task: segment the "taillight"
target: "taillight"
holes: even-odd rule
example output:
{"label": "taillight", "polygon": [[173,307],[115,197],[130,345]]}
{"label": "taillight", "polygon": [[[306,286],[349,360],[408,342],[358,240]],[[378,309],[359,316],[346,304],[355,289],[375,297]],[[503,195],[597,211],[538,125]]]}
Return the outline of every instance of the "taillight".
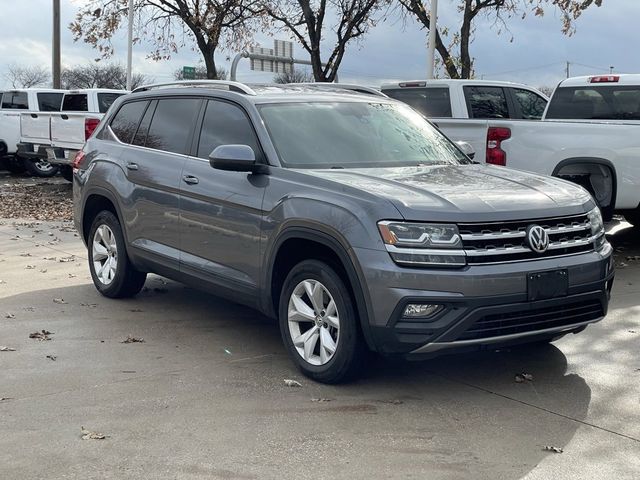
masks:
{"label": "taillight", "polygon": [[71,165],[74,170],[79,169],[81,164],[85,157],[85,153],[82,149],[76,153]]}
{"label": "taillight", "polygon": [[91,136],[99,124],[101,120],[94,118],[85,118],[85,140],[88,140]]}
{"label": "taillight", "polygon": [[506,152],[503,151],[501,147],[501,142],[511,137],[511,132],[509,128],[499,127],[489,127],[487,133],[486,156],[486,163],[504,166],[506,165]]}
{"label": "taillight", "polygon": [[608,75],[603,76],[595,76],[590,78],[590,83],[615,83],[619,82],[620,77],[616,75]]}

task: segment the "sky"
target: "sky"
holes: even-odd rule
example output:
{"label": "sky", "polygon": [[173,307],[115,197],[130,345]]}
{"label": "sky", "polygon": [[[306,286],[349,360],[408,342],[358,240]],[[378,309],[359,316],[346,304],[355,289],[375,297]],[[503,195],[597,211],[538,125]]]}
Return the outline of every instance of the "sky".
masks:
{"label": "sky", "polygon": [[[587,9],[576,23],[576,33],[570,37],[561,34],[561,17],[549,6],[544,17],[512,18],[508,24],[510,32],[500,34],[490,20],[479,17],[475,24],[475,37],[471,47],[477,78],[513,81],[540,87],[552,87],[565,77],[566,61],[570,62],[571,76],[606,73],[612,65],[617,73],[640,73],[640,55],[637,50],[637,24],[640,19],[640,0],[603,0],[603,7]],[[426,33],[415,21],[404,22],[395,14],[390,14],[358,42],[349,45],[339,73],[340,81],[377,86],[385,82],[424,78],[426,74]],[[0,16],[0,87],[8,87],[4,74],[9,64],[51,66],[52,0],[0,0],[1,11],[8,13]],[[187,46],[169,60],[157,62],[148,59],[149,46],[142,43],[134,47],[133,70],[153,78],[158,82],[171,81],[176,69],[201,63],[199,52]],[[95,50],[81,42],[75,43],[67,27],[83,0],[62,0],[62,57],[63,67],[91,62],[98,56]],[[453,30],[459,29],[460,17],[456,9],[461,0],[439,0],[439,22]],[[248,60],[242,60],[238,70],[238,81],[269,82],[273,74],[250,71]],[[126,31],[122,30],[114,38],[115,54],[110,61],[126,64]],[[273,38],[288,39],[285,33],[273,31],[271,36],[256,34],[254,41],[264,47],[272,47]],[[229,70],[234,51],[221,51],[216,56],[217,64]],[[301,46],[294,44],[294,57],[307,58]]]}

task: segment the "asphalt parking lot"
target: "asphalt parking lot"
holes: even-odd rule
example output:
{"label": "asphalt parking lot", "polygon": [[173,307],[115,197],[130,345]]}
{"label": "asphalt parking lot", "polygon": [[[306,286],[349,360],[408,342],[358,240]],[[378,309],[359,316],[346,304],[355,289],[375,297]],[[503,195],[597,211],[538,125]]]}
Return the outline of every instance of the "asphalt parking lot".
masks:
{"label": "asphalt parking lot", "polygon": [[[418,479],[640,479],[640,229],[624,228],[611,237],[616,249],[618,270],[608,317],[583,332],[546,345],[413,362],[375,358],[360,381],[339,387],[316,384],[300,376],[284,353],[276,323],[248,309],[151,275],[143,292],[134,299],[115,301],[101,297],[91,283],[84,247],[69,221],[0,218],[0,345],[16,351],[0,351],[0,479],[110,478],[179,479],[393,478]],[[82,439],[81,428],[106,435],[106,439]],[[50,340],[29,339],[30,333],[50,331]],[[518,373],[532,374],[532,381],[515,382]],[[286,387],[284,379],[298,380],[303,387]],[[19,182],[0,175],[0,192],[3,184]],[[54,180],[55,192],[71,188]],[[123,343],[130,335],[145,342]],[[559,448],[562,454],[544,450],[545,445]]]}

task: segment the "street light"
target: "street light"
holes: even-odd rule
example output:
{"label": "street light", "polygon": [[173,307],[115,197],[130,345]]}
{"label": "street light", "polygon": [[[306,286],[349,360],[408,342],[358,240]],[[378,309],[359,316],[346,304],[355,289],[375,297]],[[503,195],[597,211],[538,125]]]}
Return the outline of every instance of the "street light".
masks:
{"label": "street light", "polygon": [[437,14],[438,0],[431,0],[431,8],[429,16],[430,20],[430,25],[428,39],[427,73],[427,79],[434,79],[434,73],[435,48],[437,29]]}
{"label": "street light", "polygon": [[127,61],[126,84],[126,89],[131,92],[132,89],[132,53],[133,31],[133,12],[134,0],[129,0],[128,13],[128,46]]}

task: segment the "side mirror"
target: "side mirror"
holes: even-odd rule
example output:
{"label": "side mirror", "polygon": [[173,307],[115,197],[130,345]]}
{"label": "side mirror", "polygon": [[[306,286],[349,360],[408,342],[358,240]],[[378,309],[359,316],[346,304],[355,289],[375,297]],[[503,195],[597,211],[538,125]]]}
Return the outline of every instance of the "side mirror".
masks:
{"label": "side mirror", "polygon": [[252,148],[247,145],[237,145],[231,144],[229,145],[221,145],[215,148],[209,156],[210,165],[215,169],[230,171],[258,173],[265,173],[266,165],[256,163],[255,154]]}
{"label": "side mirror", "polygon": [[463,141],[457,141],[456,144],[461,151],[471,159],[474,159],[475,155],[475,151],[471,144],[467,142]]}

